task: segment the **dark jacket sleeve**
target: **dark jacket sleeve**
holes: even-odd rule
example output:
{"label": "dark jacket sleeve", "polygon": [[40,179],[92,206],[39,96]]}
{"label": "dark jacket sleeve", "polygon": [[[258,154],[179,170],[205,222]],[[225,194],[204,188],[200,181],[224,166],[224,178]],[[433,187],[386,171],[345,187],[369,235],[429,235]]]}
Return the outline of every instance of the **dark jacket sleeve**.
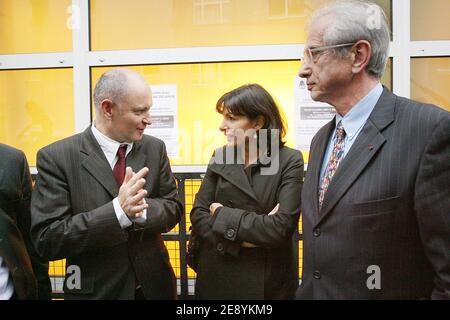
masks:
{"label": "dark jacket sleeve", "polygon": [[183,207],[179,199],[176,183],[170,167],[169,161],[164,143],[161,143],[162,148],[161,153],[162,154],[159,172],[159,193],[157,197],[145,199],[149,206],[147,210],[147,220],[144,228],[151,233],[164,233],[170,231],[180,220],[183,213]]}
{"label": "dark jacket sleeve", "polygon": [[450,299],[450,188],[450,113],[446,113],[444,117],[439,123],[433,133],[432,137],[429,141],[419,167],[415,188],[415,211],[417,216],[419,229],[425,252],[435,272],[434,287],[432,294],[432,299]]}
{"label": "dark jacket sleeve", "polygon": [[37,279],[38,285],[38,299],[47,300],[51,298],[51,285],[48,273],[48,262],[40,257],[37,253],[32,243],[30,235],[31,221],[30,205],[32,186],[31,175],[30,175],[28,163],[25,155],[22,153],[21,163],[17,163],[20,167],[22,179],[22,190],[20,199],[17,205],[17,220],[18,226],[24,240],[32,265],[33,270]]}
{"label": "dark jacket sleeve", "polygon": [[70,192],[77,192],[69,189],[62,166],[54,160],[59,158],[51,153],[59,151],[54,149],[50,153],[49,149],[43,149],[38,152],[37,159],[37,165],[38,173],[35,187],[32,194],[31,209],[32,216],[31,223],[31,236],[36,249],[39,255],[49,260],[57,260],[81,254],[87,251],[99,250],[106,247],[112,247],[127,241],[127,235],[118,222],[115,214],[113,205],[111,201],[91,211],[76,213],[72,212]]}
{"label": "dark jacket sleeve", "polygon": [[[196,195],[193,207],[191,211],[190,216],[194,232],[207,242],[213,247],[220,243],[221,247],[220,252],[223,254],[229,254],[235,256],[239,255],[240,247],[240,243],[238,242],[228,240],[213,232],[212,228],[214,220],[217,215],[211,217],[209,207],[211,203],[216,202],[215,196],[218,177],[209,167],[204,177],[200,188]],[[222,207],[218,210],[218,211],[222,211]]]}
{"label": "dark jacket sleeve", "polygon": [[195,200],[190,215],[191,222],[196,234],[205,239],[212,236],[212,232],[211,217],[209,207],[211,203],[215,202],[215,195],[217,180],[217,175],[210,170],[208,165],[207,171],[202,181],[200,188],[195,197]]}
{"label": "dark jacket sleeve", "polygon": [[288,158],[285,166],[281,168],[281,182],[277,191],[278,196],[277,201],[280,205],[278,212],[274,215],[260,214],[236,208],[223,207],[216,217],[213,227],[214,232],[221,235],[227,240],[241,242],[249,242],[256,245],[271,248],[282,246],[291,239],[293,233],[298,224],[301,207],[301,195],[303,171],[304,162],[300,152],[295,152]]}

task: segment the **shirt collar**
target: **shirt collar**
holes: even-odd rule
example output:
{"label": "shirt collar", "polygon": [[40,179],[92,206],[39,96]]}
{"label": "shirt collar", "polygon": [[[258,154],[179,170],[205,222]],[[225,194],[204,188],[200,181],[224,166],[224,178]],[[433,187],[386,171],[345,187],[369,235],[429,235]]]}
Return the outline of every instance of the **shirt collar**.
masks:
{"label": "shirt collar", "polygon": [[113,163],[116,157],[117,153],[118,150],[121,145],[127,145],[126,156],[132,150],[133,144],[134,143],[124,143],[126,142],[121,143],[114,140],[105,135],[101,132],[95,127],[95,124],[92,124],[91,129],[94,136],[99,144],[107,159],[110,165]]}
{"label": "shirt collar", "polygon": [[355,136],[366,122],[372,112],[382,93],[383,88],[380,82],[362,99],[343,117],[336,112],[336,127],[341,120],[347,137],[351,140]]}

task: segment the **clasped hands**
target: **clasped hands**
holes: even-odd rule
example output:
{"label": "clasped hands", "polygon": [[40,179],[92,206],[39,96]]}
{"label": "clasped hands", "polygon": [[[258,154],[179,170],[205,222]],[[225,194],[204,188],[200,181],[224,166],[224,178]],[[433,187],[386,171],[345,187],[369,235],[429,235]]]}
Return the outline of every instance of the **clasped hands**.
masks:
{"label": "clasped hands", "polygon": [[145,198],[147,195],[148,191],[142,188],[145,186],[146,180],[143,178],[146,177],[149,171],[147,167],[142,168],[141,170],[136,173],[135,174],[131,168],[127,166],[124,180],[119,190],[118,199],[120,205],[122,209],[129,218],[138,218],[142,216],[144,212],[144,210],[148,208],[148,204],[146,203]]}
{"label": "clasped hands", "polygon": [[[223,205],[217,202],[215,202],[211,204],[209,208],[210,212],[210,215],[213,216],[215,212],[216,209],[220,207],[223,207]],[[255,248],[258,246],[252,243],[248,242],[246,242],[245,241],[241,243],[241,247],[248,248]],[[279,208],[279,202],[268,214],[268,216],[274,215],[278,212]]]}

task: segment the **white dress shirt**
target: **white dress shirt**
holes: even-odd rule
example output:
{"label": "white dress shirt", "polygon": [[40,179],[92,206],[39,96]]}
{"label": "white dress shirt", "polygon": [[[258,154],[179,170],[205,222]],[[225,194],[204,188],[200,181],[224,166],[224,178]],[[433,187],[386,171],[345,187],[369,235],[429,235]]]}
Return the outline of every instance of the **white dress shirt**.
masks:
{"label": "white dress shirt", "polygon": [[8,300],[12,297],[14,292],[14,288],[11,275],[10,276],[9,270],[4,262],[4,261],[1,255],[0,258],[0,300]]}
{"label": "white dress shirt", "polygon": [[[121,145],[127,145],[126,157],[133,148],[133,143],[121,143],[114,140],[108,137],[99,131],[94,124],[91,127],[93,134],[100,146],[106,158],[112,169],[118,160],[117,151]],[[140,224],[145,224],[147,217],[147,210],[145,209],[142,216],[137,218],[133,218],[130,220],[121,207],[118,200],[118,197],[113,199],[113,204],[116,216],[122,229],[124,229],[132,225],[133,222]]]}
{"label": "white dress shirt", "polygon": [[[380,82],[362,99],[354,106],[350,110],[343,118],[339,113],[336,113],[335,121],[336,125],[341,121],[346,134],[344,140],[344,152],[343,156],[345,157],[361,131],[381,96],[383,92],[383,88]],[[328,144],[320,172],[320,185],[322,182],[326,168],[329,161],[336,138],[336,132],[334,131],[331,138],[328,143]]]}

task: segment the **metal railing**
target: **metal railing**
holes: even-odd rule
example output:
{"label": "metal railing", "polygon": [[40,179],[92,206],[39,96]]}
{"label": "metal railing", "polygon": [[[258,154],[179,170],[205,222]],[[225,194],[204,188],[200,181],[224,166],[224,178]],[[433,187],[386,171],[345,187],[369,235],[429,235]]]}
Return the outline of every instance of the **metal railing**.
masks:
{"label": "metal railing", "polygon": [[[178,298],[183,300],[192,299],[194,295],[195,273],[188,267],[186,259],[187,245],[189,234],[189,225],[190,227],[189,213],[186,209],[191,207],[194,201],[195,193],[194,189],[199,186],[205,173],[174,173],[177,182],[177,186],[180,199],[183,205],[183,213],[180,221],[178,225],[178,231],[172,231],[162,235],[165,242],[178,242],[175,254],[171,253],[171,260],[179,260],[175,262],[177,270],[177,280]],[[52,262],[49,273],[52,281],[53,295],[53,299],[63,299],[64,295],[62,290],[62,286],[64,275],[64,271],[59,270],[59,275],[52,271],[52,265],[56,262]],[[296,270],[299,271],[300,264],[299,253],[299,247],[298,243],[302,240],[302,234],[297,230],[293,236],[292,240],[294,244],[295,259],[297,264]],[[64,268],[64,263],[58,268]],[[33,179],[36,177],[33,174]]]}

